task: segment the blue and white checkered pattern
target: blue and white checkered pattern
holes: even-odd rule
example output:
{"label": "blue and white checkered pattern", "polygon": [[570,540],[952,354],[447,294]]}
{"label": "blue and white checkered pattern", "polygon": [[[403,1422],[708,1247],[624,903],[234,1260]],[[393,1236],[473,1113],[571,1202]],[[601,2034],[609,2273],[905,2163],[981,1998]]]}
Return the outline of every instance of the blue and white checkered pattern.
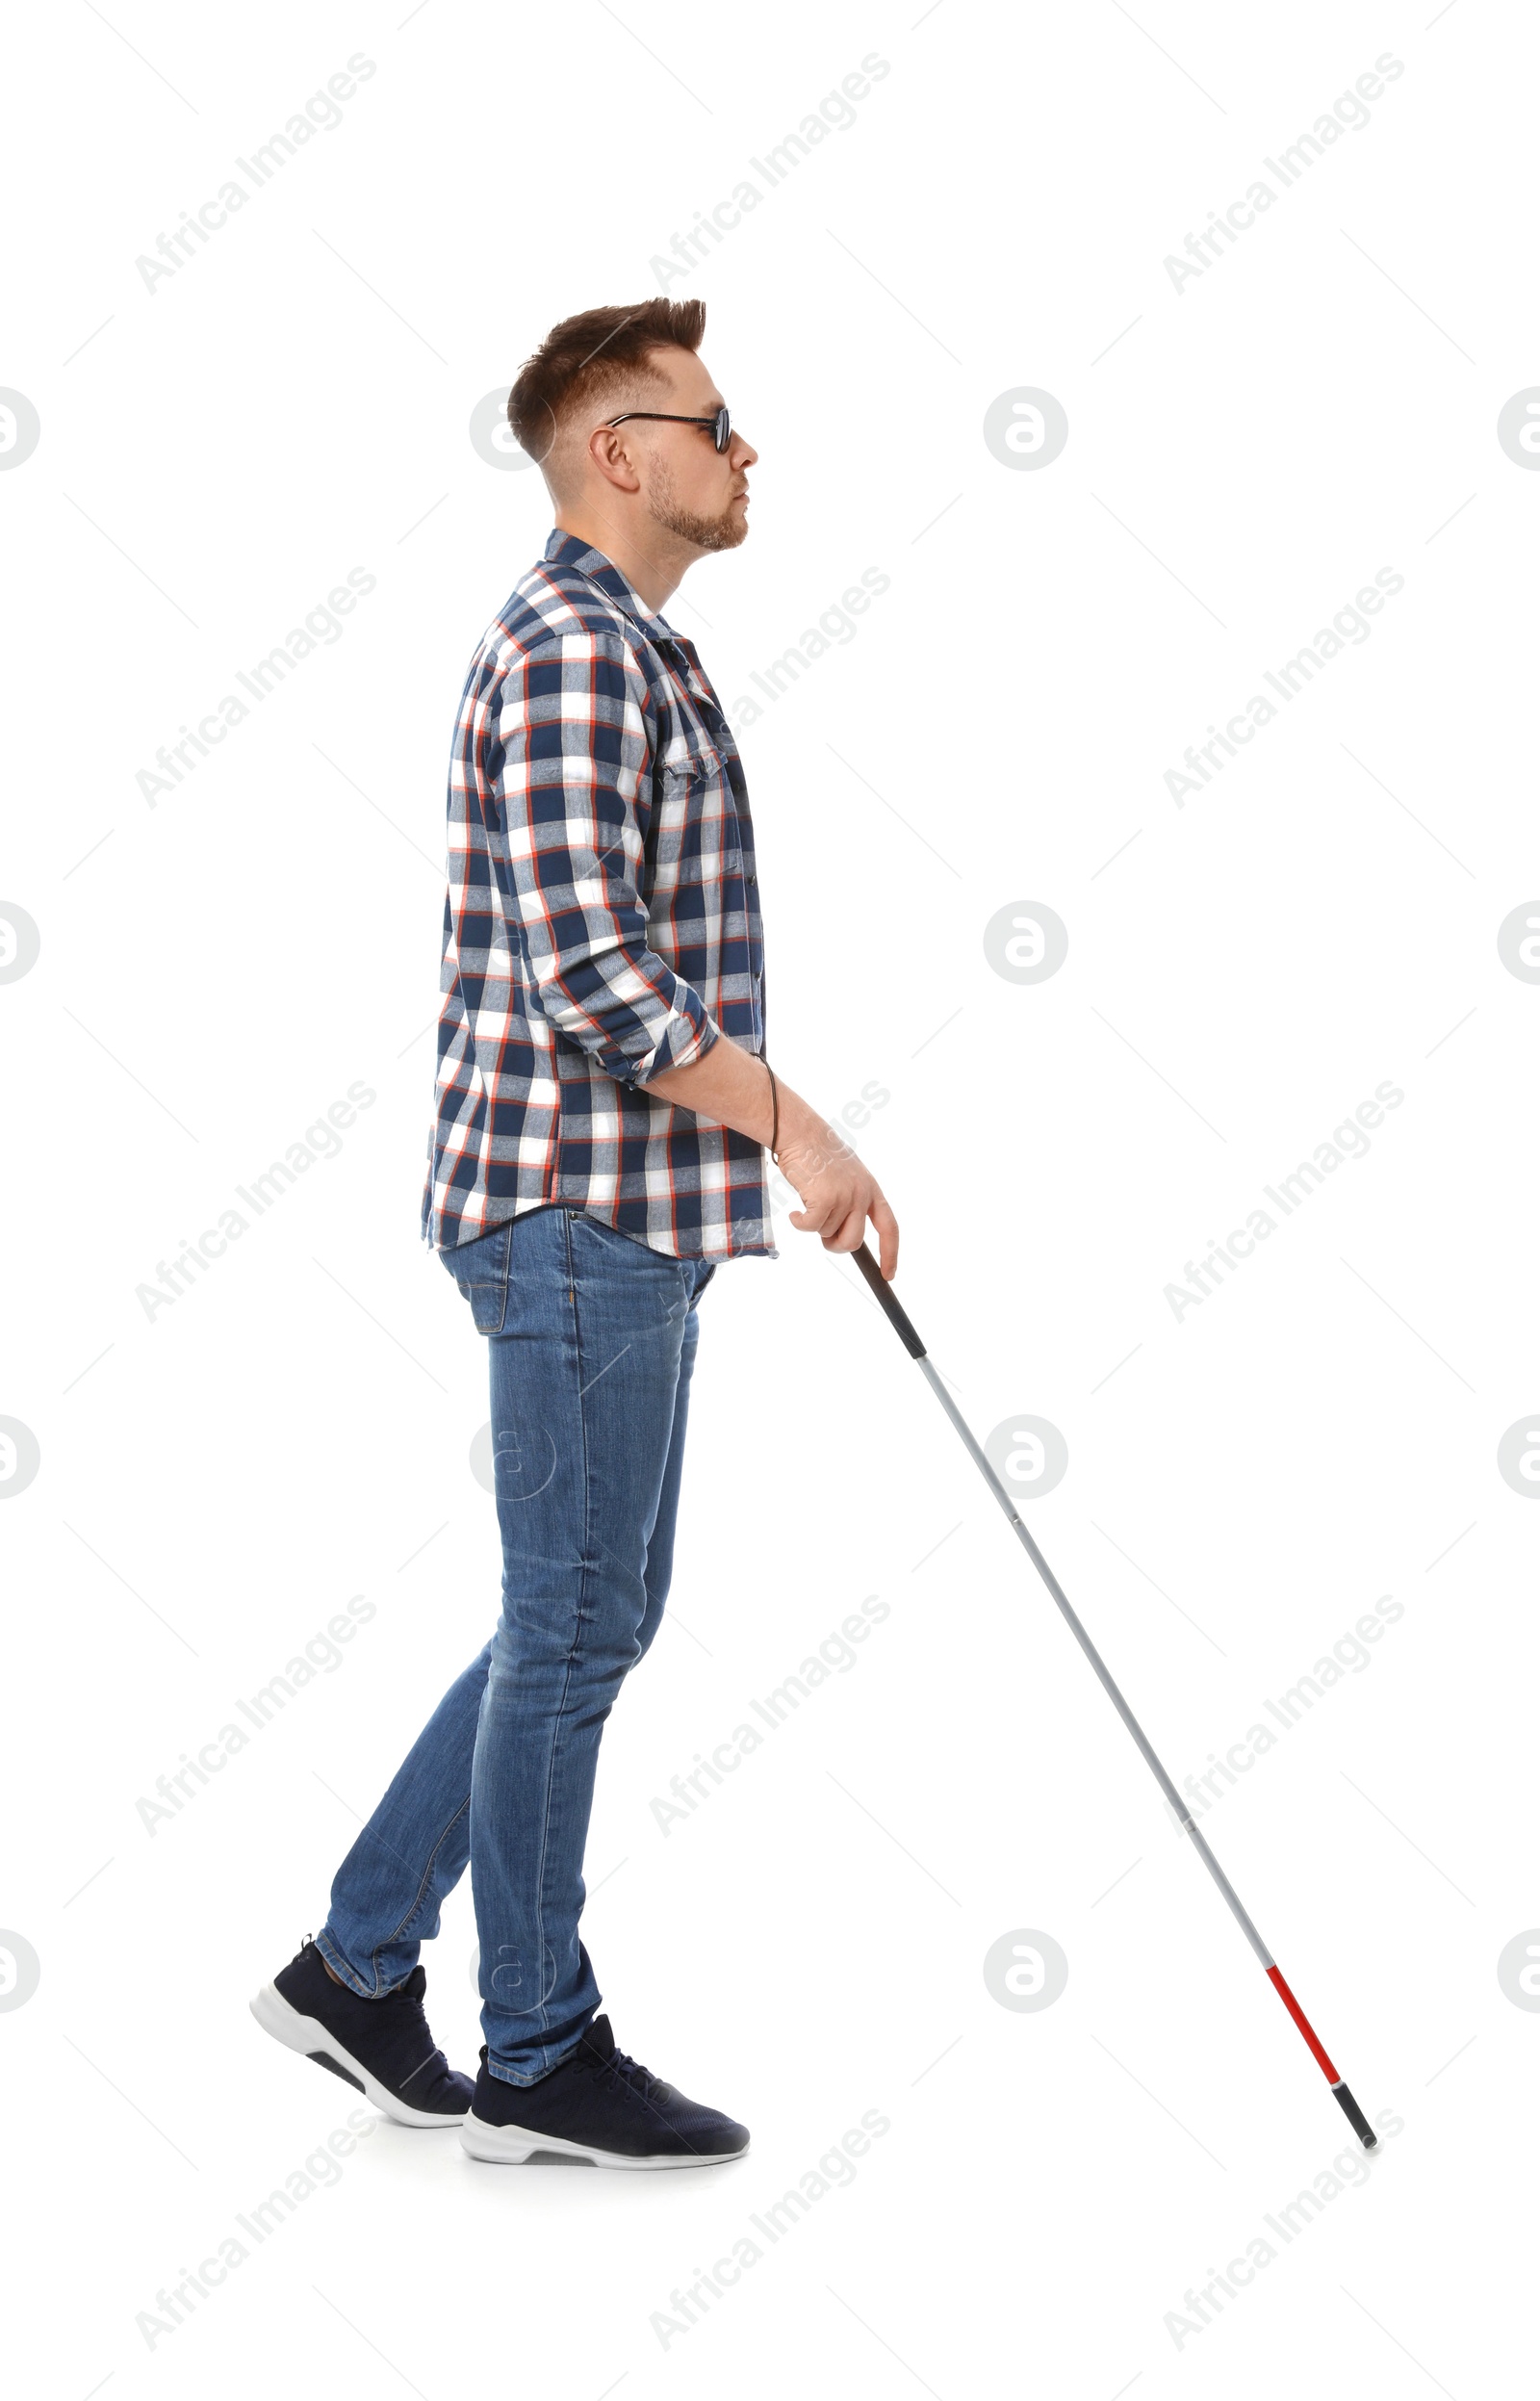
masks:
{"label": "blue and white checkered pattern", "polygon": [[755,1053],[764,1049],[764,969],[752,826],[742,760],[692,644],[653,613],[603,553],[557,529],[477,645],[459,706],[448,792],[448,868],[436,1094],[421,1215],[423,1239],[451,1250],[507,1219],[553,1200],[571,1204],[675,1257],[776,1256],[762,1147],[647,1092],[651,1075],[699,1059],[725,1033]]}

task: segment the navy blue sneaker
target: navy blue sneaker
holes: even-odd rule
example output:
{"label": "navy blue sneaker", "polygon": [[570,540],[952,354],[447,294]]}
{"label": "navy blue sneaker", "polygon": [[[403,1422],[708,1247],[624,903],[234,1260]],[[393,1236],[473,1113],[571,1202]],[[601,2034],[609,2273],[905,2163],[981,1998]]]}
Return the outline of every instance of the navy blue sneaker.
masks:
{"label": "navy blue sneaker", "polygon": [[552,2071],[523,2087],[489,2075],[484,2045],[471,2112],[461,2127],[461,2144],[474,2159],[499,2163],[524,2163],[538,2155],[555,2155],[621,2169],[664,2168],[717,2163],[741,2156],[750,2145],[749,2130],[729,2117],[690,2099],[616,2049],[608,2018],[601,2014]]}
{"label": "navy blue sneaker", "polygon": [[316,1945],[308,1937],[297,1954],[248,2004],[259,2025],[274,2038],[352,2085],[396,2123],[415,2128],[458,2125],[467,2117],[475,2088],[470,2078],[450,2070],[443,2052],[436,2048],[424,2015],[425,1970],[419,1964],[402,1985],[379,1999],[366,2000],[332,1978]]}

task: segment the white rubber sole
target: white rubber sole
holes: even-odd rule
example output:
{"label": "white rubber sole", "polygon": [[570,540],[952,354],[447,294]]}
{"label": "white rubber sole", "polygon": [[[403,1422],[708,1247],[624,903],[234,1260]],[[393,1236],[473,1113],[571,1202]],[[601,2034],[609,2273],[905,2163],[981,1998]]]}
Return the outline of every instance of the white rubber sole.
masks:
{"label": "white rubber sole", "polygon": [[259,2026],[281,2044],[303,2056],[326,2063],[355,2085],[373,2105],[396,2123],[412,2128],[426,2129],[460,2125],[463,2121],[455,2116],[414,2109],[391,2093],[363,2065],[340,2045],[334,2034],[319,2021],[301,2014],[291,2005],[270,1982],[250,2001],[249,2007]]}
{"label": "white rubber sole", "polygon": [[478,2120],[472,2111],[460,2126],[460,2143],[471,2157],[488,2163],[522,2164],[540,2154],[587,2161],[599,2166],[629,2170],[671,2169],[727,2163],[746,2156],[751,2145],[738,2152],[717,2155],[668,2155],[628,2156],[509,2126],[492,2126]]}

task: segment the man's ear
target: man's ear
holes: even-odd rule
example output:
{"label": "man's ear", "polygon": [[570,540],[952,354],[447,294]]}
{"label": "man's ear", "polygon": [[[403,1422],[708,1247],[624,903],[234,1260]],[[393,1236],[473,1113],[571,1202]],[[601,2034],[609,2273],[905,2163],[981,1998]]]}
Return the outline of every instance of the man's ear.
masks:
{"label": "man's ear", "polygon": [[615,488],[631,493],[640,491],[640,478],[625,429],[601,425],[590,433],[586,447],[588,457],[599,474]]}

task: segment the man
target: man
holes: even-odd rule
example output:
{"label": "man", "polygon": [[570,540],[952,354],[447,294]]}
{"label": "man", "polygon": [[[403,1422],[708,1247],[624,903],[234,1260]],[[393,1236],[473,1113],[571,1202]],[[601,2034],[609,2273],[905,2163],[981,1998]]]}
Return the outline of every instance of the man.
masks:
{"label": "man", "polygon": [[[507,402],[513,434],[543,468],[556,527],[477,647],[462,695],[451,762],[438,1074],[421,1223],[488,1341],[496,1496],[503,1550],[502,1613],[493,1639],[445,1696],[335,1876],[325,1926],[251,2003],[266,2030],[352,2081],[399,2123],[456,2124],[473,2157],[508,2163],[552,2151],[621,2167],[700,2164],[740,2156],[750,2139],[742,2124],[685,2097],[617,2049],[579,1931],[583,1856],[601,1732],[623,1680],[654,1639],[669,1588],[700,1296],[725,1258],[776,1252],[766,1179],[767,1144],[803,1202],[789,1222],[834,1252],[855,1250],[871,1219],[886,1278],[897,1270],[898,1228],[877,1183],[840,1136],[767,1068],[761,924],[747,787],[735,743],[694,649],[660,613],[688,565],[745,539],[752,450],[699,356],[705,305],[662,299],[589,311],[557,325],[522,371]],[[469,1859],[478,1930],[484,2045],[475,2084],[449,2070],[426,2025],[419,1952]]]}

